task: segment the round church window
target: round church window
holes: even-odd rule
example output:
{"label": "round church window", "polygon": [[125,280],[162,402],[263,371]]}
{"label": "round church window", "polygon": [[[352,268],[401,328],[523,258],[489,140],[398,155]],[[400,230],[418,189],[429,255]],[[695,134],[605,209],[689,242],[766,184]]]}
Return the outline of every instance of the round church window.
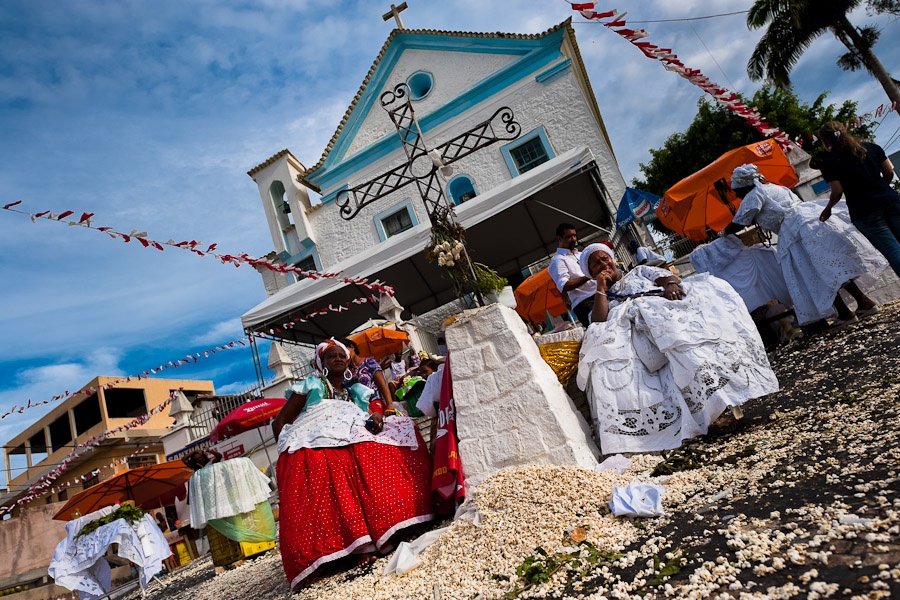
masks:
{"label": "round church window", "polygon": [[431,74],[425,71],[419,71],[410,76],[407,82],[410,89],[411,100],[415,101],[424,99],[429,95],[433,88],[433,78]]}

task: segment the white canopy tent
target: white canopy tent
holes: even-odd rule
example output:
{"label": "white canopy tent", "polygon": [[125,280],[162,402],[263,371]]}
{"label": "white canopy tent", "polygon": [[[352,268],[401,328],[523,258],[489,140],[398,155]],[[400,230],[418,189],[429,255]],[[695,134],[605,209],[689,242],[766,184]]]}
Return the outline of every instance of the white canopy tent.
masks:
{"label": "white canopy tent", "polygon": [[[474,260],[487,264],[504,276],[515,273],[531,263],[555,252],[555,226],[562,221],[574,222],[581,234],[597,232],[585,222],[610,227],[613,220],[603,196],[606,192],[590,150],[579,146],[456,207],[458,221],[467,229],[468,246]],[[325,337],[345,335],[354,325],[377,315],[377,303],[351,304],[348,311],[318,315],[285,331],[282,325],[322,307],[342,305],[352,299],[371,295],[368,289],[329,278],[315,280],[307,279],[291,285],[270,297],[243,315],[242,322],[245,329],[297,342],[316,343]],[[430,239],[430,223],[424,222],[411,229],[333,266],[329,272],[381,281],[394,287],[398,302],[413,313],[420,314],[452,301],[456,297],[451,283],[439,267],[425,260],[423,249]]]}

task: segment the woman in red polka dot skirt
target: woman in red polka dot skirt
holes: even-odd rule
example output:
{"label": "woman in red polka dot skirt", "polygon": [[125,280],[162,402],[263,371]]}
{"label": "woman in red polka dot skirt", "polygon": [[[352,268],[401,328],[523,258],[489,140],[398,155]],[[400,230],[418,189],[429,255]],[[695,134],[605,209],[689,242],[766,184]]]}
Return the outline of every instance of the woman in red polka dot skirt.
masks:
{"label": "woman in red polka dot skirt", "polygon": [[297,589],[323,564],[353,554],[360,554],[360,563],[368,560],[375,551],[386,552],[392,549],[388,541],[400,529],[432,519],[431,482],[431,459],[413,420],[397,414],[379,399],[372,400],[373,390],[357,382],[348,368],[349,353],[343,344],[332,339],[319,344],[316,350],[316,361],[321,373],[291,386],[286,394],[288,401],[273,422],[273,430],[278,442],[277,478],[280,498],[280,545],[285,572],[292,588]]}

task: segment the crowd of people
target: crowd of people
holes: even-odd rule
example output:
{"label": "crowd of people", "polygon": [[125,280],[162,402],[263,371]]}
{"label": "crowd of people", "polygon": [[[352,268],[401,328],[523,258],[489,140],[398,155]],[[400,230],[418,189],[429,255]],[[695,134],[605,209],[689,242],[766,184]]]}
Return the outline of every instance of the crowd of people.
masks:
{"label": "crowd of people", "polygon": [[[635,267],[627,271],[610,243],[594,243],[578,253],[576,227],[563,222],[556,230],[558,247],[548,270],[574,316],[586,327],[576,382],[588,394],[595,433],[604,454],[666,450],[718,427],[724,430],[745,401],[775,392],[779,386],[754,323],[741,296],[726,281],[704,272],[684,280],[662,266],[666,258],[636,244],[629,245]],[[431,492],[432,457],[410,415],[434,415],[440,395],[443,365],[426,356],[394,354],[381,362],[363,355],[353,341],[328,339],[317,346],[314,360],[317,372],[288,389],[286,404],[272,425],[278,444],[277,480],[280,497],[280,542],[285,571],[293,589],[310,582],[324,565],[350,556],[362,564],[391,549],[392,538],[400,531],[435,518]],[[894,172],[878,146],[856,142],[839,124],[828,123],[821,134],[830,153],[822,172],[833,190],[830,199],[803,203],[789,189],[766,182],[753,164],[736,169],[730,183],[742,202],[728,233],[755,223],[779,235],[778,258],[800,323],[811,323],[837,312],[838,324],[847,324],[879,308],[863,291],[889,262],[896,272],[900,266],[900,197],[887,184]],[[845,288],[858,302],[854,313],[842,300],[838,291]],[[846,195],[849,210],[836,206],[842,194]]]}

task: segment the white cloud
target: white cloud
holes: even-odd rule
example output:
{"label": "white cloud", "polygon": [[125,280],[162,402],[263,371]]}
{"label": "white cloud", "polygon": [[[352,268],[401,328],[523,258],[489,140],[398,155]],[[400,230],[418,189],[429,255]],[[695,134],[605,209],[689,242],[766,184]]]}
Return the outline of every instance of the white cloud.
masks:
{"label": "white cloud", "polygon": [[244,337],[243,329],[240,318],[234,318],[219,322],[211,326],[203,333],[190,340],[189,345],[194,346],[220,345],[227,342],[240,339]]}

